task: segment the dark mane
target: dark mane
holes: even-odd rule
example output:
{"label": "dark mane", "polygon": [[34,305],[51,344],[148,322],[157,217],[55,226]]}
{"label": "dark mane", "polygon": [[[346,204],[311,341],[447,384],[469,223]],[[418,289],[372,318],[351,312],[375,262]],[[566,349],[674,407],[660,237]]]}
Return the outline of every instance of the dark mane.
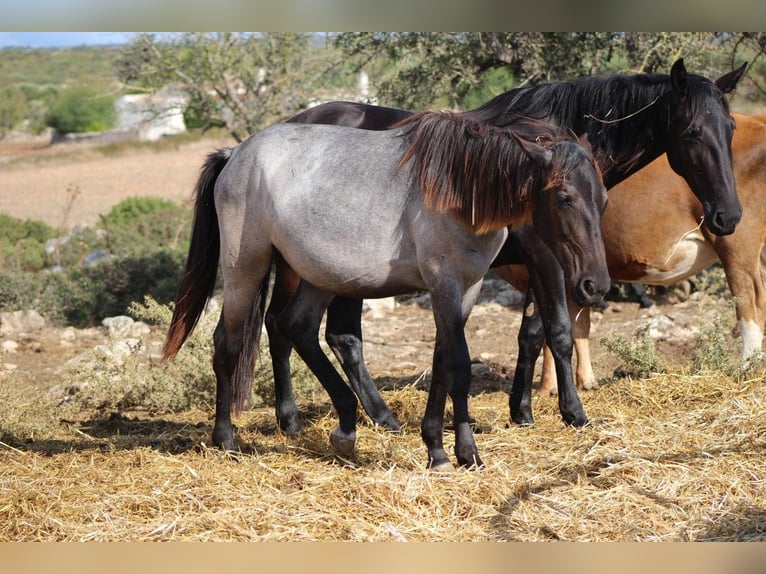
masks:
{"label": "dark mane", "polygon": [[[669,106],[672,93],[670,76],[663,74],[618,74],[607,76],[590,76],[564,82],[514,89],[499,95],[478,108],[464,113],[465,117],[499,126],[511,124],[521,116],[529,117],[567,127],[578,134],[587,133],[608,188],[664,152],[664,138],[670,118]],[[697,114],[704,101],[711,97],[720,99],[728,111],[728,104],[716,85],[702,76],[687,74],[689,107],[693,116]]]}
{"label": "dark mane", "polygon": [[[497,231],[512,222],[528,217],[534,205],[534,193],[546,189],[548,181],[542,181],[543,172],[520,146],[519,140],[525,140],[549,148],[562,139],[574,141],[572,134],[560,128],[534,120],[516,120],[512,126],[497,127],[453,112],[426,112],[411,116],[396,125],[405,128],[403,135],[408,145],[398,165],[398,170],[410,161],[413,177],[424,194],[426,206],[441,211],[449,211],[460,221],[478,233]],[[564,176],[555,172],[561,165],[553,168],[553,177],[557,179]]]}

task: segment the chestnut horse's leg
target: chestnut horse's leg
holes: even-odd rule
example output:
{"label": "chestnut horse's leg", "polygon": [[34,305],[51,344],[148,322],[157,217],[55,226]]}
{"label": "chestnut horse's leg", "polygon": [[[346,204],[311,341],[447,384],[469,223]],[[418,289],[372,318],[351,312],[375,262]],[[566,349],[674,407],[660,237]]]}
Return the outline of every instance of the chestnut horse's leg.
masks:
{"label": "chestnut horse's leg", "polygon": [[[593,390],[599,386],[592,368],[589,345],[590,321],[590,309],[580,307],[570,300],[569,304],[570,316],[576,361],[576,389]],[[544,349],[540,394],[544,396],[556,396],[558,392],[554,358],[547,344]]]}
{"label": "chestnut horse's leg", "polygon": [[370,375],[364,361],[361,319],[363,300],[335,296],[327,311],[326,340],[342,367],[352,388],[359,399],[365,411],[375,423],[393,431],[400,431],[400,426],[386,404]]}

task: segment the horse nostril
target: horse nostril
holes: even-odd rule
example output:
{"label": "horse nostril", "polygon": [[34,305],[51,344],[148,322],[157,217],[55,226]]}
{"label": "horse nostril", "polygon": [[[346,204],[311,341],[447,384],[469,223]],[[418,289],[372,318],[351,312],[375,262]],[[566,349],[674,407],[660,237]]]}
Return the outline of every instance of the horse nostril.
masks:
{"label": "horse nostril", "polygon": [[595,288],[594,284],[591,280],[587,279],[582,282],[582,288],[586,295],[590,297],[592,297],[595,293]]}

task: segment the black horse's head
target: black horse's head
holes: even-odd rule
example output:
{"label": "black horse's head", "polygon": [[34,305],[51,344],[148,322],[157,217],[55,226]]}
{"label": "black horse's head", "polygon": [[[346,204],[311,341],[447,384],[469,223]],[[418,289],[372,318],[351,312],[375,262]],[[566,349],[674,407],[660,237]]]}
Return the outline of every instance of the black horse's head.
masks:
{"label": "black horse's head", "polygon": [[730,113],[724,94],[733,91],[745,70],[745,65],[721,77],[714,83],[701,76],[688,74],[682,60],[677,60],[672,67],[670,75],[672,89],[669,95],[667,154],[670,164],[674,171],[683,177],[702,204],[705,222],[711,231],[717,235],[730,235],[741,218],[742,208],[737,195],[732,168],[731,142],[735,123]]}

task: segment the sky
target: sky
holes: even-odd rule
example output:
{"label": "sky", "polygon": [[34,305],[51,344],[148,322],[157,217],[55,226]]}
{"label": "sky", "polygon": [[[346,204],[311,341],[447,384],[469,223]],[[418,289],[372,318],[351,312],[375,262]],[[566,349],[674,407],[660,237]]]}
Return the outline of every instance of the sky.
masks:
{"label": "sky", "polygon": [[0,32],[0,48],[7,47],[54,48],[69,47],[87,45],[97,45],[120,44],[129,41],[131,34],[127,32]]}

